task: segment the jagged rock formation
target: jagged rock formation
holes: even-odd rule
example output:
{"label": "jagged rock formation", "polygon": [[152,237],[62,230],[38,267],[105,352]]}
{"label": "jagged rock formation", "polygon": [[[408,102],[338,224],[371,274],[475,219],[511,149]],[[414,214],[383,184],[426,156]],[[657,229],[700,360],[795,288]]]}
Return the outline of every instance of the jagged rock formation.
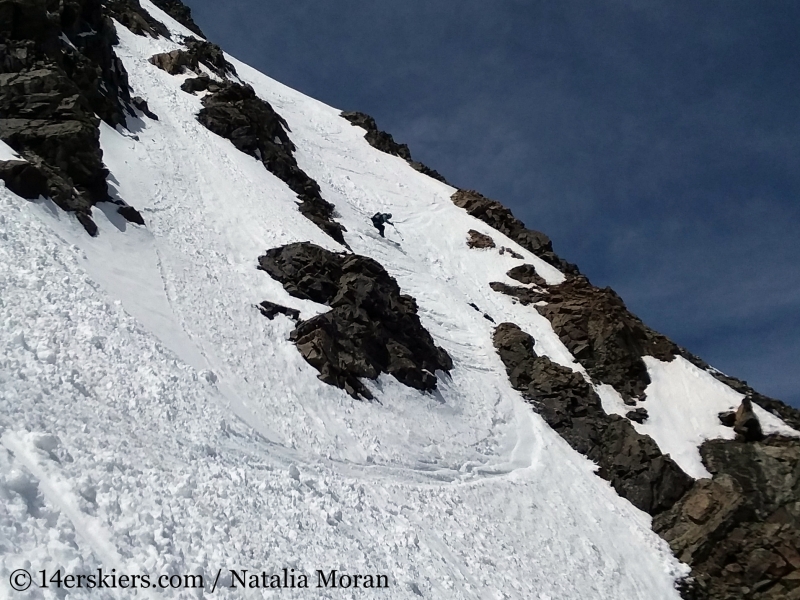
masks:
{"label": "jagged rock formation", "polygon": [[446,351],[436,346],[427,330],[420,324],[415,299],[402,293],[396,281],[375,260],[354,254],[334,253],[309,243],[296,243],[267,251],[259,260],[259,267],[281,283],[291,295],[331,306],[332,311],[298,323],[291,337],[306,360],[320,371],[320,380],[344,389],[354,397],[373,398],[359,378],[376,379],[380,373],[389,373],[406,385],[421,390],[433,390],[438,380],[434,374],[438,370],[449,371],[452,367],[452,361]]}
{"label": "jagged rock formation", "polygon": [[721,440],[706,441],[701,448],[703,462],[714,477],[696,482],[692,490],[668,511],[654,518],[654,530],[667,540],[678,558],[693,567],[694,575],[705,597],[721,600],[780,600],[800,598],[800,440],[771,437],[763,441],[750,443]]}
{"label": "jagged rock formation", "polygon": [[373,117],[361,112],[353,111],[346,111],[341,113],[342,117],[349,121],[352,125],[361,127],[366,130],[365,138],[369,144],[381,151],[404,159],[412,168],[441,182],[448,183],[441,174],[420,162],[413,160],[407,144],[398,144],[389,133],[379,130]]}
{"label": "jagged rock formation", "polygon": [[148,35],[151,37],[162,37],[171,38],[168,29],[160,22],[155,19],[146,11],[141,6],[139,0],[106,0],[104,4],[110,16],[118,21],[127,28],[137,35]]}
{"label": "jagged rock formation", "polygon": [[113,51],[117,36],[109,14],[125,22],[124,15],[144,13],[136,0],[121,0],[102,5],[100,0],[77,0],[67,3],[47,3],[43,0],[0,0],[0,137],[32,166],[4,165],[0,171],[9,188],[22,190],[26,197],[50,196],[62,209],[74,212],[89,233],[94,235],[97,229],[90,216],[92,205],[109,199],[106,178],[108,174],[102,160],[98,127],[101,119],[113,127],[126,124],[126,116],[133,113],[127,76],[124,67]]}
{"label": "jagged rock formation", "polygon": [[523,222],[516,218],[509,209],[498,202],[487,198],[475,191],[469,190],[459,190],[452,195],[452,201],[458,206],[465,209],[469,214],[488,224],[547,262],[566,273],[577,274],[578,270],[576,266],[563,260],[554,253],[551,240],[543,233],[526,228]]}
{"label": "jagged rock formation", "polygon": [[496,247],[494,240],[489,236],[481,233],[475,230],[469,230],[468,235],[467,244],[470,248],[477,249],[483,249]]}
{"label": "jagged rock formation", "polygon": [[741,405],[736,411],[733,428],[740,441],[761,441],[764,437],[760,423],[753,410],[752,403],[749,397],[745,397]]}
{"label": "jagged rock formation", "polygon": [[319,185],[298,166],[293,154],[296,149],[288,135],[289,126],[269,103],[258,97],[252,87],[229,81],[215,82],[206,76],[188,80],[181,88],[188,92],[209,91],[202,99],[203,108],[198,115],[198,120],[211,131],[231,141],[237,149],[260,160],[268,170],[288,185],[298,195],[300,212],[338,242],[347,246],[343,236],[344,227],[334,220],[334,206],[322,198]]}
{"label": "jagged rock formation", "polygon": [[[536,309],[549,320],[561,340],[576,359],[587,370],[594,380],[611,385],[627,400],[641,398],[650,380],[642,356],[649,355],[664,361],[671,361],[680,351],[677,345],[644,325],[641,320],[629,312],[621,298],[610,288],[596,288],[583,276],[569,277],[564,283],[539,291],[529,288],[509,286],[501,283],[492,283],[491,287],[496,291],[514,296],[524,304],[533,304],[544,301],[546,305],[537,305]],[[514,273],[525,280],[529,272],[520,270]]]}
{"label": "jagged rock formation", "polygon": [[225,57],[220,47],[206,41],[191,37],[183,39],[186,49],[177,49],[168,53],[157,54],[150,58],[151,63],[172,75],[178,75],[190,71],[198,75],[205,75],[200,68],[201,64],[222,79],[237,75],[235,68]]}
{"label": "jagged rock formation", "polygon": [[207,37],[193,20],[190,8],[185,5],[179,0],[153,0],[153,4],[165,12],[178,22],[191,31],[203,38]]}
{"label": "jagged rock formation", "polygon": [[691,488],[692,481],[669,456],[663,455],[656,444],[650,437],[638,433],[628,420],[617,415],[607,415],[603,410],[599,396],[581,375],[536,354],[532,337],[512,323],[504,323],[495,328],[494,343],[505,366],[512,386],[521,392],[548,424],[562,436],[573,448],[599,465],[598,475],[609,481],[617,492],[637,507],[653,515],[669,509]]}

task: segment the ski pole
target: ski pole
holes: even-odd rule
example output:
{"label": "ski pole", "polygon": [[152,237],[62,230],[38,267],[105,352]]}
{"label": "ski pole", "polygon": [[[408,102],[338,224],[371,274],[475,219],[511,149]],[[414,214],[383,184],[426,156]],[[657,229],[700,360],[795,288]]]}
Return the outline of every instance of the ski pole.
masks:
{"label": "ski pole", "polygon": [[398,235],[404,242],[404,239],[402,235],[394,224],[395,223],[390,223],[395,230],[398,234]]}

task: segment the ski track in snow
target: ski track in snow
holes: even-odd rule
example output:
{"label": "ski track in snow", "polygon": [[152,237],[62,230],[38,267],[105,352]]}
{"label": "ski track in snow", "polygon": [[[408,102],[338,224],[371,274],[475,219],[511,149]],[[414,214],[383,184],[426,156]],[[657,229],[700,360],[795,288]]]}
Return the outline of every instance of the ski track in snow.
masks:
{"label": "ski track in snow", "polygon": [[[27,202],[0,188],[0,348],[0,591],[16,568],[83,573],[111,565],[128,573],[204,574],[206,590],[158,590],[157,597],[206,598],[218,568],[224,573],[214,597],[240,597],[223,571],[233,568],[272,573],[285,567],[312,574],[318,569],[389,575],[389,590],[293,590],[249,592],[261,597],[326,598],[581,599],[678,599],[673,580],[688,571],[650,529],[650,521],[593,474],[594,465],[573,451],[512,390],[492,343],[492,322],[513,321],[535,337],[537,352],[582,373],[545,318],[488,287],[521,261],[465,246],[467,230],[477,229],[524,256],[552,284],[564,280],[561,273],[451,203],[453,189],[412,170],[403,160],[374,150],[337,110],[298,94],[230,57],[240,75],[289,122],[299,165],[321,185],[323,197],[334,204],[353,251],[377,259],[419,303],[421,321],[456,363],[450,375],[440,374],[438,390],[424,395],[386,376],[367,383],[378,401],[362,403],[323,383],[287,339],[294,325],[288,318],[264,319],[254,306],[265,299],[299,309],[305,319],[328,308],[291,297],[255,265],[266,248],[307,240],[337,252],[343,249],[298,212],[296,195],[257,162],[196,122],[201,100],[179,90],[184,77],[173,77],[146,62],[151,55],[178,47],[173,41],[137,37],[120,25],[118,53],[137,92],[161,120],[132,120],[130,132],[101,127],[101,140],[113,194],[143,212],[146,229],[123,221],[110,203],[93,210],[101,235],[90,239],[75,219],[47,201]],[[393,212],[398,229],[387,228],[388,241],[377,238],[368,217],[376,211]],[[648,363],[665,405],[673,400],[658,374],[671,369]],[[179,35],[188,32],[146,1],[141,4]],[[651,412],[650,434],[662,445],[658,429],[667,418]],[[54,592],[33,589],[19,598],[52,598]],[[69,598],[104,598],[103,592],[84,589]]]}

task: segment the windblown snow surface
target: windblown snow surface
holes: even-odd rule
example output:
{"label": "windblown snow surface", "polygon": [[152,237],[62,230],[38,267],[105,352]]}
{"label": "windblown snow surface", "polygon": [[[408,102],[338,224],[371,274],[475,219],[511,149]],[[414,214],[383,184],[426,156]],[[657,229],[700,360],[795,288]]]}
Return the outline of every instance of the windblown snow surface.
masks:
{"label": "windblown snow surface", "polygon": [[[451,375],[439,373],[438,391],[426,395],[385,376],[368,384],[377,401],[361,402],[322,382],[287,339],[294,324],[282,315],[269,322],[254,306],[265,299],[300,309],[305,319],[328,308],[291,297],[255,265],[266,249],[297,241],[344,250],[298,212],[295,194],[257,162],[197,123],[200,98],[179,90],[184,77],[171,76],[148,63],[149,56],[179,47],[169,40],[137,37],[118,24],[119,46],[133,88],[161,119],[132,120],[130,130],[102,128],[101,141],[114,195],[142,211],[147,227],[125,223],[110,203],[93,210],[100,234],[91,239],[74,218],[46,200],[28,202],[0,187],[0,594],[23,598],[63,598],[52,589],[11,592],[7,579],[17,569],[78,574],[113,568],[124,574],[203,574],[205,589],[140,591],[73,590],[68,598],[165,597],[571,599],[678,599],[673,580],[688,571],[650,529],[650,518],[623,500],[513,390],[492,344],[493,325],[468,304],[474,303],[498,322],[513,321],[535,337],[537,351],[582,372],[543,316],[488,288],[520,261],[493,251],[470,250],[465,242],[468,229],[481,230],[525,257],[552,284],[564,275],[452,204],[453,189],[411,169],[404,161],[373,149],[339,111],[295,92],[231,58],[239,74],[289,122],[299,165],[321,185],[323,197],[335,205],[353,251],[377,259],[419,303],[421,322],[455,361]],[[309,575],[311,589],[232,590],[230,569],[279,574],[284,567]],[[316,589],[316,570],[388,575],[389,589]],[[378,239],[368,219],[376,210],[394,213],[398,230],[387,229],[389,241]],[[695,451],[706,430],[716,436],[716,404],[688,442]],[[146,0],[141,4],[178,34],[189,33]],[[670,387],[657,376],[653,386]]]}

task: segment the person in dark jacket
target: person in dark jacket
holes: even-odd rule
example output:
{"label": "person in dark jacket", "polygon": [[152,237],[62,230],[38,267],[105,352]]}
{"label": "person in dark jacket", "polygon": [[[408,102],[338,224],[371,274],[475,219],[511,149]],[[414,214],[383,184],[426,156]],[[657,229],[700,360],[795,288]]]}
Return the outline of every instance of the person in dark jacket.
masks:
{"label": "person in dark jacket", "polygon": [[393,223],[389,220],[393,217],[391,213],[377,213],[372,216],[371,220],[373,224],[378,230],[381,237],[385,237],[384,233],[385,229],[385,224],[393,225]]}

